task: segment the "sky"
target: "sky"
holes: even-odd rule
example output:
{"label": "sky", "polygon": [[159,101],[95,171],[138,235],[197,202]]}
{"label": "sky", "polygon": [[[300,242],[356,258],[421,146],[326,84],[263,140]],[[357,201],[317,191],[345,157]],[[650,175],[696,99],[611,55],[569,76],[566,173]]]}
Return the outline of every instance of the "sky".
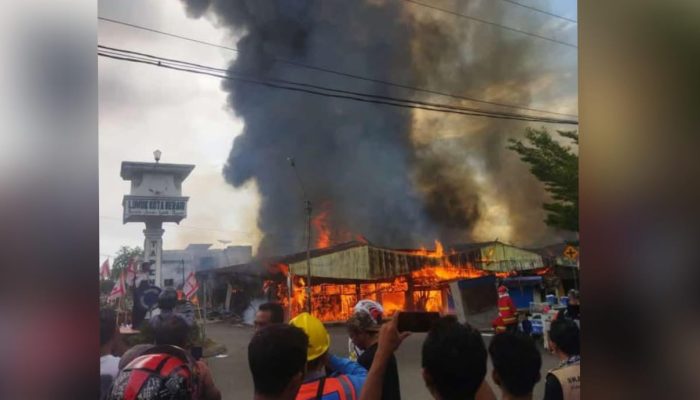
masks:
{"label": "sky", "polygon": [[[162,150],[161,162],[195,164],[195,168],[183,185],[183,195],[189,196],[188,217],[179,224],[165,223],[164,249],[184,248],[191,243],[209,243],[222,248],[220,241],[230,241],[230,245],[252,245],[255,249],[262,236],[256,225],[258,210],[258,193],[254,183],[236,190],[224,181],[222,170],[235,137],[240,134],[243,124],[226,105],[226,96],[218,79],[214,78],[98,57],[99,116],[100,258],[113,257],[121,246],[143,246],[143,223],[122,224],[122,197],[129,192],[129,183],[119,177],[121,161],[153,161],[153,150]],[[180,1],[136,0],[101,0],[98,4],[98,15],[234,48],[237,40],[205,18],[189,19]],[[235,52],[169,37],[103,21],[98,22],[98,44],[147,53],[224,68],[236,57]],[[576,19],[575,1],[518,0],[518,2]],[[548,35],[557,30],[562,40],[575,41],[575,25],[561,20],[544,17],[545,22],[534,33]],[[507,10],[513,26],[533,15],[531,10],[503,1],[502,7]],[[568,93],[569,101],[551,105],[551,109],[563,112],[576,112],[576,93]],[[449,9],[451,0],[425,1]]]}
{"label": "sky", "polygon": [[[225,106],[225,95],[217,79],[131,63],[110,60],[100,57],[98,61],[99,75],[99,138],[100,258],[113,257],[121,246],[143,246],[143,223],[122,224],[122,197],[129,192],[129,182],[120,178],[121,161],[153,161],[153,151],[158,149],[162,151],[161,162],[195,164],[195,168],[183,184],[183,195],[189,196],[188,217],[179,224],[165,223],[164,249],[182,248],[191,243],[212,243],[216,247],[222,247],[218,240],[231,241],[230,245],[254,245],[260,240],[255,221],[257,214],[257,192],[254,186],[237,190],[225,183],[221,171],[229,152],[234,137],[240,133],[243,124]],[[235,44],[208,21],[188,19],[179,1],[120,1],[99,1],[99,15],[228,46]],[[98,26],[98,42],[103,45],[162,55],[224,68],[236,53],[101,21]]]}

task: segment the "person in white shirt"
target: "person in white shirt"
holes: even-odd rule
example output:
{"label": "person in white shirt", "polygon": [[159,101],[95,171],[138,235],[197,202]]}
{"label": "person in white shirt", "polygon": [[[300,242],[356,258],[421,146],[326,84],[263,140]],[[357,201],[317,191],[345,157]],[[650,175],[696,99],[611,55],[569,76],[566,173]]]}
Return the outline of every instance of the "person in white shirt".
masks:
{"label": "person in white shirt", "polygon": [[112,355],[113,350],[117,338],[118,328],[116,321],[116,314],[114,310],[105,308],[100,310],[100,375],[109,376],[113,379],[115,378],[118,372],[118,366],[120,358]]}

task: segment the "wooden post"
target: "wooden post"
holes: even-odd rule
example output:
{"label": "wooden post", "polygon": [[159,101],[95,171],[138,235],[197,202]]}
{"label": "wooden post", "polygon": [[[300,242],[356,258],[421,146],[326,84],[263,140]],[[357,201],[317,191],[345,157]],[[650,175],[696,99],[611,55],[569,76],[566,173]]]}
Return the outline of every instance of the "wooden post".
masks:
{"label": "wooden post", "polygon": [[464,303],[461,290],[459,287],[459,281],[454,281],[449,284],[449,286],[455,306],[455,314],[457,318],[460,323],[465,323],[466,321],[467,309]]}
{"label": "wooden post", "polygon": [[411,274],[407,274],[407,290],[405,294],[405,305],[406,311],[415,311],[414,294],[414,283]]}
{"label": "wooden post", "polygon": [[447,286],[442,286],[440,287],[442,306],[441,314],[443,315],[448,313],[449,309],[449,286],[445,285]]}
{"label": "wooden post", "polygon": [[225,302],[225,310],[228,312],[230,309],[230,304],[232,293],[232,286],[229,281],[229,283],[227,283],[227,292]]}

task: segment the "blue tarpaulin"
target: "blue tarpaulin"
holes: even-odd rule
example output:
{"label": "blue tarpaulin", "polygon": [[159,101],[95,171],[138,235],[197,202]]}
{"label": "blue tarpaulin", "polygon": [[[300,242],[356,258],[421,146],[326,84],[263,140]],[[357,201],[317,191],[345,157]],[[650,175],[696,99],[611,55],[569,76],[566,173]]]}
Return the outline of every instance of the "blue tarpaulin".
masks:
{"label": "blue tarpaulin", "polygon": [[504,279],[503,284],[509,288],[509,294],[515,305],[518,309],[529,308],[530,302],[535,301],[534,296],[535,295],[534,290],[542,281],[542,277],[538,276],[526,277],[513,277]]}

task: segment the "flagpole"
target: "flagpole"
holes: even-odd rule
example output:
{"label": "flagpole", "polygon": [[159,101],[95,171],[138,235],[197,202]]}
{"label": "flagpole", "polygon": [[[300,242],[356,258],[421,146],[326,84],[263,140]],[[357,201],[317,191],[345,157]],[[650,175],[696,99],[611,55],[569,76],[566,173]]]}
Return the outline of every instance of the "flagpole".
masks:
{"label": "flagpole", "polygon": [[[119,297],[117,305],[118,311],[117,315],[122,314],[122,312],[124,307],[123,303],[124,301],[125,293]],[[124,324],[126,321],[125,314],[124,316]],[[120,284],[122,283],[117,283]]]}
{"label": "flagpole", "polygon": [[207,303],[207,293],[208,279],[205,279],[203,283],[203,307],[204,311],[203,322],[202,330],[203,340],[203,345],[206,338],[206,327],[207,315],[206,311]]}

